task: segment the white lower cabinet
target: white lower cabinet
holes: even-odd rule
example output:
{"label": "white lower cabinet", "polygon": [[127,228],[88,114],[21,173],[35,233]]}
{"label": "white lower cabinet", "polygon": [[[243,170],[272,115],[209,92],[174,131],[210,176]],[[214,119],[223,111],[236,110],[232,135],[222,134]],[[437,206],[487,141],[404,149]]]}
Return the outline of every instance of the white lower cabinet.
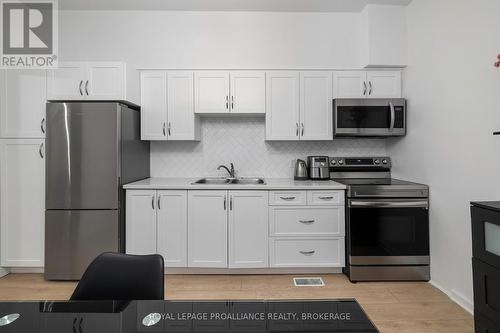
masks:
{"label": "white lower cabinet", "polygon": [[157,252],[156,241],[157,228],[156,225],[156,190],[131,190],[126,192],[126,253],[131,254],[153,254]]}
{"label": "white lower cabinet", "polygon": [[44,139],[6,139],[0,141],[0,222],[1,246],[0,250],[1,258],[1,266],[10,267],[42,267],[44,263],[44,225],[45,203],[45,173],[44,150]]}

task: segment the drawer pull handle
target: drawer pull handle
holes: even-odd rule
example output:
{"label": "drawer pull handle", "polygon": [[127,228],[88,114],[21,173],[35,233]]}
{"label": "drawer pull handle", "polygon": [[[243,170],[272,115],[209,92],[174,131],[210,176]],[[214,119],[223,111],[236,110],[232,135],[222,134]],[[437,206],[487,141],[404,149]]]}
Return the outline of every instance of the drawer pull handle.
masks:
{"label": "drawer pull handle", "polygon": [[319,199],[324,200],[331,200],[335,197],[331,196],[320,196]]}
{"label": "drawer pull handle", "polygon": [[311,251],[299,251],[301,254],[306,255],[312,255],[316,252],[313,250]]}
{"label": "drawer pull handle", "polygon": [[296,197],[294,196],[290,196],[286,197],[280,197],[280,199],[289,201],[292,200],[296,199]]}
{"label": "drawer pull handle", "polygon": [[311,224],[315,222],[315,220],[299,220],[300,223],[307,224]]}

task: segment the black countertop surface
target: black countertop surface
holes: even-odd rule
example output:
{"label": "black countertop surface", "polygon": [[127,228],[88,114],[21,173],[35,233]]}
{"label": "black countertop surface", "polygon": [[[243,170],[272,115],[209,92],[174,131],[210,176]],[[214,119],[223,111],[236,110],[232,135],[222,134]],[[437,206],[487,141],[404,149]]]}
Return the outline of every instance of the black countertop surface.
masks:
{"label": "black countertop surface", "polygon": [[500,212],[500,201],[480,201],[476,202],[471,202],[471,205],[474,206],[487,209],[494,210]]}

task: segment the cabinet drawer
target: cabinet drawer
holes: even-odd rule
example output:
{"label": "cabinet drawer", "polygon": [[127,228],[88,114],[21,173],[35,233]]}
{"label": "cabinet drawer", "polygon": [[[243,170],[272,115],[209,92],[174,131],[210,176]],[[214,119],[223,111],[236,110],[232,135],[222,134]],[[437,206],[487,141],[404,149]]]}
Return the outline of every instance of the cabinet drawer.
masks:
{"label": "cabinet drawer", "polygon": [[270,235],[283,237],[292,236],[326,236],[341,237],[345,235],[345,214],[344,207],[339,206],[335,207],[282,207],[270,207]]}
{"label": "cabinet drawer", "polygon": [[345,262],[344,253],[344,238],[301,239],[281,238],[275,238],[270,240],[271,256],[271,267],[343,267]]}
{"label": "cabinet drawer", "polygon": [[340,206],[338,205],[344,206],[344,191],[318,191],[312,190],[307,192],[307,205],[329,205],[336,206],[334,205]]}
{"label": "cabinet drawer", "polygon": [[269,205],[306,205],[306,191],[269,191]]}

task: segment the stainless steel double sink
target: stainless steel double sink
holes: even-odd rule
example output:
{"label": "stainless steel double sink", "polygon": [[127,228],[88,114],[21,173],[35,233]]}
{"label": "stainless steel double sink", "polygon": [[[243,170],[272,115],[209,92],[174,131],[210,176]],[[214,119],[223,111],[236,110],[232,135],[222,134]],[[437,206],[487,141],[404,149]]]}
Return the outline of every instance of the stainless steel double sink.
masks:
{"label": "stainless steel double sink", "polygon": [[265,185],[266,183],[264,178],[252,177],[225,178],[221,177],[206,177],[198,180],[191,184],[198,185],[204,185],[202,184],[211,185]]}

